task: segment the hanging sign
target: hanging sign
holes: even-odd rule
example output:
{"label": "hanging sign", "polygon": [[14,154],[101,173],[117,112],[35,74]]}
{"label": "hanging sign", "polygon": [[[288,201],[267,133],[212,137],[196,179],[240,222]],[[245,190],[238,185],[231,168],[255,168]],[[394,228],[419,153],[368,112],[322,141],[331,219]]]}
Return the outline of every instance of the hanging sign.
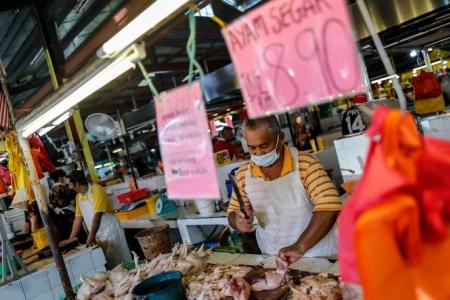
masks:
{"label": "hanging sign", "polygon": [[250,117],[254,118],[268,114],[319,103],[346,94],[362,91],[363,87],[351,25],[345,0],[272,0],[242,17],[223,30],[226,42],[238,75],[243,95],[248,107]]}
{"label": "hanging sign", "polygon": [[159,141],[162,155],[169,198],[184,199],[201,198],[218,199],[220,195],[218,184],[211,140],[208,130],[208,123],[199,82],[195,82],[190,85],[185,85],[161,94],[155,101]]}

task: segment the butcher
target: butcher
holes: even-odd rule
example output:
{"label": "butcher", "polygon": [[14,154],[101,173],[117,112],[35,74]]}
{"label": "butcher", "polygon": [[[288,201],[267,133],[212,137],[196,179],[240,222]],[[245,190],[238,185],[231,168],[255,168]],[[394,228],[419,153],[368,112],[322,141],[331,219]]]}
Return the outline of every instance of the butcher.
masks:
{"label": "butcher", "polygon": [[243,202],[245,215],[242,211],[236,193],[232,195],[227,213],[230,226],[238,232],[250,232],[254,231],[253,220],[257,219],[256,237],[259,248],[263,254],[277,255],[290,265],[302,257],[336,257],[336,232],[335,223],[342,205],[339,198],[336,188],[320,163],[313,155],[300,152],[295,148],[288,147],[284,143],[284,135],[275,116],[256,119],[250,119],[244,122],[243,127],[244,136],[251,156],[251,160],[239,168],[236,174],[236,180]]}

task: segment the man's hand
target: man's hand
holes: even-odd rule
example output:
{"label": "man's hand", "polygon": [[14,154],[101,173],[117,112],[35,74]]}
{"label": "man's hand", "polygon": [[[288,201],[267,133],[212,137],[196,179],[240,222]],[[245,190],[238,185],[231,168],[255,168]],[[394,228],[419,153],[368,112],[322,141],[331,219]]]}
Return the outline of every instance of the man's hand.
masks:
{"label": "man's hand", "polygon": [[301,246],[297,243],[293,244],[293,245],[280,249],[279,254],[278,252],[278,257],[285,261],[290,265],[295,262],[299,260],[304,254],[305,252]]}
{"label": "man's hand", "polygon": [[79,238],[74,237],[76,238],[71,238],[64,240],[60,241],[59,243],[59,247],[62,247],[73,242]]}
{"label": "man's hand", "polygon": [[243,212],[239,211],[235,211],[234,214],[234,223],[232,227],[238,231],[243,233],[248,232],[252,232],[253,230],[253,221],[254,217],[253,213],[247,210],[247,215],[249,216],[248,220],[245,216]]}
{"label": "man's hand", "polygon": [[95,240],[95,236],[93,236],[90,234],[89,233],[86,243],[86,247],[90,247],[95,245],[96,244]]}

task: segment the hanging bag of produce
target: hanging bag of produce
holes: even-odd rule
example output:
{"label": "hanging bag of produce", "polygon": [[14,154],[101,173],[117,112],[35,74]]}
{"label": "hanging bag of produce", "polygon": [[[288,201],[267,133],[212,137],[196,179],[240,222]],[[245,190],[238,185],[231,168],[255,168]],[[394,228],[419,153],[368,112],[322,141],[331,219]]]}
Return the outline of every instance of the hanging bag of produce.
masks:
{"label": "hanging bag of produce", "polygon": [[341,274],[345,283],[358,283],[363,286],[365,299],[422,299],[424,295],[428,295],[428,299],[450,299],[450,287],[446,283],[450,282],[450,191],[450,173],[441,171],[450,169],[450,143],[422,135],[417,130],[413,117],[409,114],[383,108],[376,112],[368,132],[372,142],[369,151],[363,177],[347,202],[341,214],[339,224],[339,253]]}
{"label": "hanging bag of produce", "polygon": [[414,100],[415,112],[418,114],[425,114],[437,112],[445,110],[445,104],[440,85],[435,75],[431,72],[421,71],[418,77],[413,77],[412,82],[414,90]]}

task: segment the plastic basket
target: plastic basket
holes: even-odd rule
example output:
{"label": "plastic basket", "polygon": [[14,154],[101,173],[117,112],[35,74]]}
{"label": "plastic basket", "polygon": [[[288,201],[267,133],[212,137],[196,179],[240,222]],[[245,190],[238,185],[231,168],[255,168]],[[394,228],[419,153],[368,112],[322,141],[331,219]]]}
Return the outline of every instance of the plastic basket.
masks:
{"label": "plastic basket", "polygon": [[147,229],[141,231],[136,234],[135,237],[138,241],[144,254],[146,258],[150,260],[156,257],[162,253],[171,253],[171,243],[169,233],[169,225],[164,226],[157,226]]}

